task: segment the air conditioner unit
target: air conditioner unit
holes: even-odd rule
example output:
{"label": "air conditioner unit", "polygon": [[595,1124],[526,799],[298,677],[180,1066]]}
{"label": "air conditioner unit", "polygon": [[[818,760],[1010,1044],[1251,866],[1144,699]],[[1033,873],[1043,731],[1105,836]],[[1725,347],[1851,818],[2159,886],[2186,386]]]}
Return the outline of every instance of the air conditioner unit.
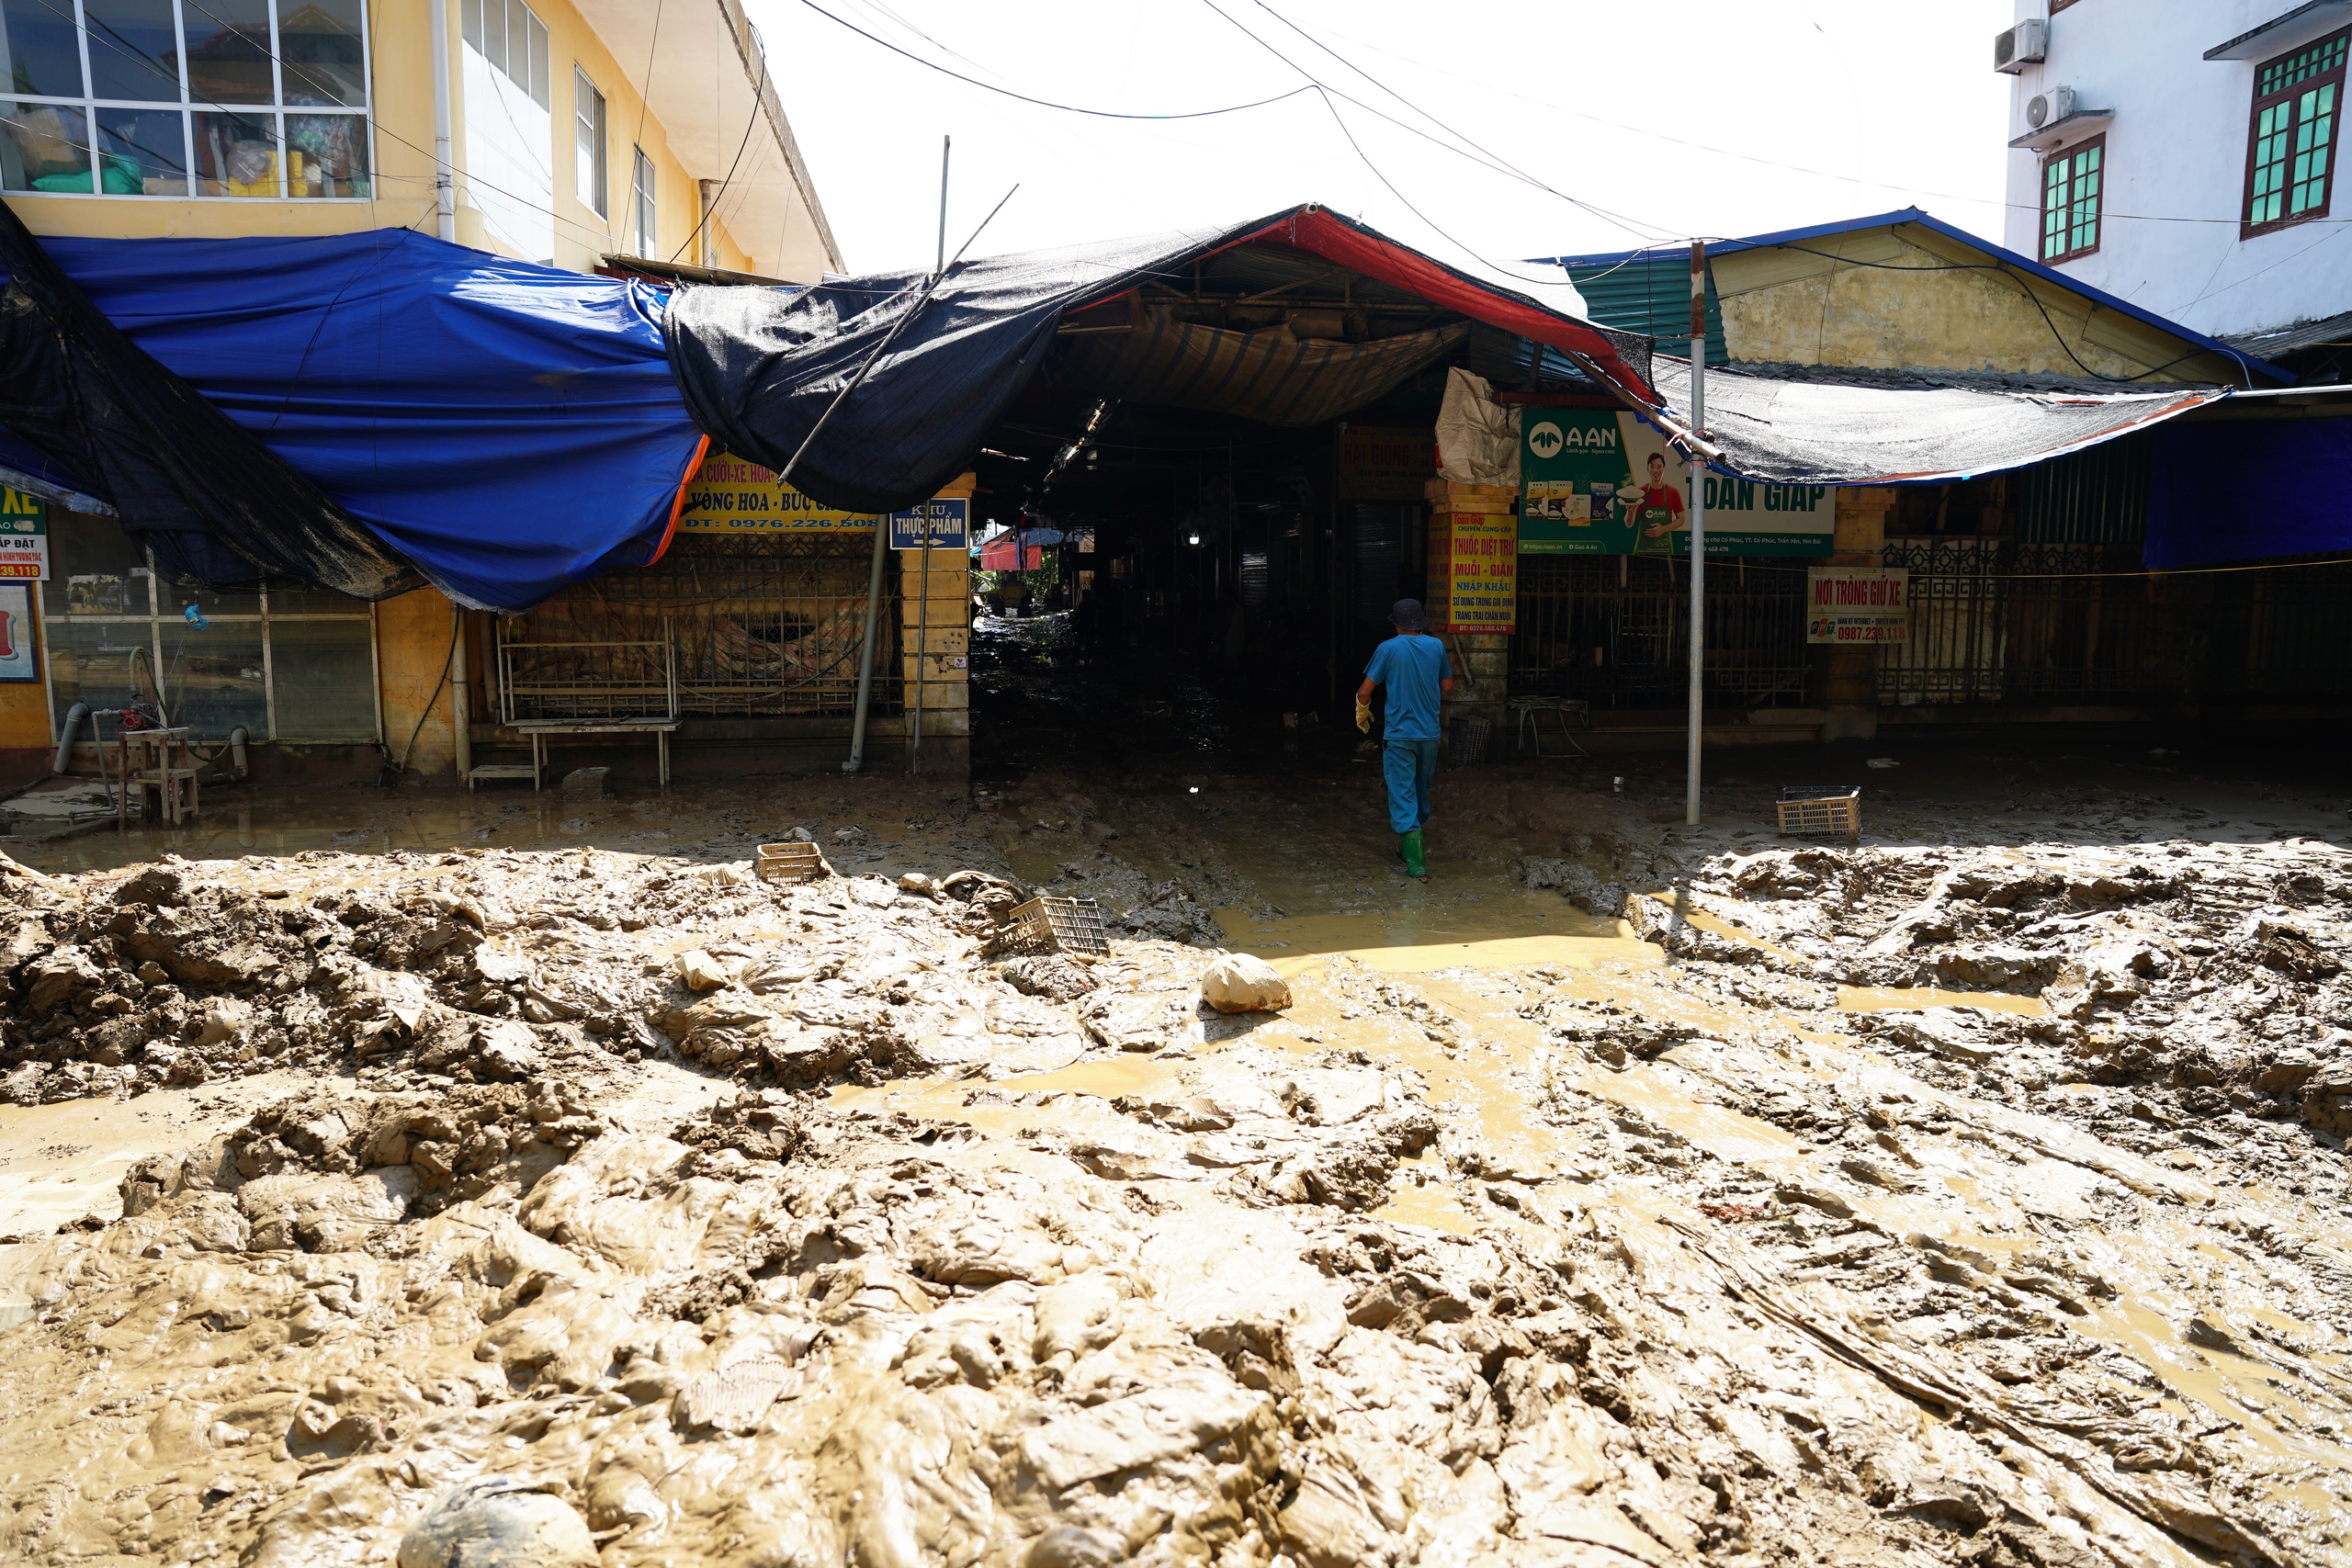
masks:
{"label": "air conditioner unit", "polygon": [[2030,99],[2025,109],[2025,117],[2030,129],[2038,130],[2048,125],[2066,118],[2075,112],[2077,100],[2075,89],[2069,85],[2058,85]]}
{"label": "air conditioner unit", "polygon": [[2028,64],[2042,62],[2046,58],[2048,23],[2041,18],[2023,20],[2013,28],[1997,35],[1995,45],[1995,67],[1997,72],[2017,74]]}

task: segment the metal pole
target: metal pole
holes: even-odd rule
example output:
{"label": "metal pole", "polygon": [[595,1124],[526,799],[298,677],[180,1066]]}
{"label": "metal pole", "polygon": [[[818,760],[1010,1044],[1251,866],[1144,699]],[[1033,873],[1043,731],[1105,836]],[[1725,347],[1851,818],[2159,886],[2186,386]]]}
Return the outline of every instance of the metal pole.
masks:
{"label": "metal pole", "polygon": [[944,272],[945,264],[944,243],[946,230],[949,165],[952,138],[943,135],[942,175],[940,210],[935,273]]}
{"label": "metal pole", "polygon": [[[927,693],[928,628],[928,579],[933,542],[933,523],[927,504],[917,509],[921,518],[921,559],[914,701],[908,756],[908,772],[911,774],[918,771],[924,717],[923,705]],[[943,135],[942,181],[935,277],[944,273],[945,262],[945,242],[951,138]]]}
{"label": "metal pole", "polygon": [[[1701,820],[1702,743],[1703,719],[1705,535],[1704,530],[1706,457],[1694,448],[1690,453],[1690,579],[1686,822],[1695,828]],[[1693,241],[1690,251],[1691,425],[1694,433],[1703,434],[1706,333],[1704,309],[1705,251],[1703,242]]]}
{"label": "metal pole", "polygon": [[[870,692],[875,630],[878,614],[885,550],[888,547],[888,517],[877,517],[866,607],[866,620],[854,724],[852,754],[843,765],[843,773],[855,773],[861,768]],[[850,381],[837,393],[776,478],[779,489],[787,488],[799,461],[812,446],[834,413],[860,386],[870,370],[927,302],[944,277],[944,265],[926,285],[909,309],[866,357]],[[1017,184],[973,232],[957,254],[957,261],[1018,187]]]}
{"label": "metal pole", "polygon": [[886,516],[876,517],[856,696],[851,755],[843,766],[843,773],[855,773],[861,770],[872,682],[875,648],[886,552],[888,545],[889,519]]}
{"label": "metal pole", "polygon": [[918,509],[922,513],[922,554],[916,663],[916,685],[908,766],[910,774],[917,772],[922,737],[923,705],[927,685],[927,662],[931,653],[928,645],[928,578],[932,547],[932,521],[927,507]]}
{"label": "metal pole", "polygon": [[428,0],[432,60],[435,128],[435,190],[438,238],[455,243],[457,235],[452,153],[452,105],[447,11],[449,0]]}

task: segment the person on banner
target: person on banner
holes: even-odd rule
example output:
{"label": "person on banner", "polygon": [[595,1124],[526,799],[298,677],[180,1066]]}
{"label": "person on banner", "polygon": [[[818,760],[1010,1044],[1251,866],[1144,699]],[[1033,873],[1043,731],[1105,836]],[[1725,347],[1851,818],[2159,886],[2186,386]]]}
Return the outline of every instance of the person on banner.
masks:
{"label": "person on banner", "polygon": [[1358,729],[1369,734],[1373,721],[1370,701],[1376,688],[1386,687],[1383,760],[1392,828],[1398,835],[1397,852],[1409,875],[1427,881],[1423,831],[1430,815],[1430,795],[1440,744],[1440,704],[1453,684],[1451,665],[1442,640],[1428,634],[1428,621],[1418,600],[1397,600],[1389,617],[1397,633],[1374,649],[1355,698]]}
{"label": "person on banner", "polygon": [[1646,459],[1646,479],[1637,487],[1629,477],[1618,492],[1629,502],[1630,521],[1634,525],[1634,554],[1672,555],[1674,551],[1672,535],[1685,526],[1684,503],[1679,486],[1668,481],[1665,456],[1653,451]]}

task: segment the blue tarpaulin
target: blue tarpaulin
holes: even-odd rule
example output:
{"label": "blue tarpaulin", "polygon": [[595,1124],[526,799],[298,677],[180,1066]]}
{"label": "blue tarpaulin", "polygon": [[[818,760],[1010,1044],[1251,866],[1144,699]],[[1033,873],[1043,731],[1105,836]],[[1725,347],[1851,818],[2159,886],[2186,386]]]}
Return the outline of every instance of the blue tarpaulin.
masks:
{"label": "blue tarpaulin", "polygon": [[661,327],[662,294],[644,285],[503,260],[404,230],[318,238],[40,242],[116,328],[318,485],[451,596],[475,607],[518,611],[605,569],[645,561],[664,540],[674,500],[702,440],[671,373]]}
{"label": "blue tarpaulin", "polygon": [[2352,492],[2352,419],[2320,418],[2278,421],[2239,420],[2170,423],[2155,433],[2143,561],[2153,570],[2271,558],[2352,551],[2352,512],[2344,498]]}

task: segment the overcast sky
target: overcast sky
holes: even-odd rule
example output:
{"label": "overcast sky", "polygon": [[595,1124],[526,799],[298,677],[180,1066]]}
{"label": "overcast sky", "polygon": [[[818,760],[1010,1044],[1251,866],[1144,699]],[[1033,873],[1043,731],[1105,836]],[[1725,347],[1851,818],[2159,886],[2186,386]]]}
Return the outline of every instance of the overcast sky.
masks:
{"label": "overcast sky", "polygon": [[[1992,38],[2011,18],[2010,0],[753,0],[747,2],[850,269],[930,265],[936,240],[940,137],[954,136],[949,251],[1016,181],[1021,189],[975,247],[974,255],[1249,219],[1314,199],[1457,265],[1752,233],[1915,206],[1998,240],[2009,79],[1990,69]],[[1125,113],[1175,114],[1247,103],[1306,85],[1305,71],[1362,104],[1333,101],[1361,157],[1318,93],[1216,118],[1129,123],[1035,107],[956,81],[854,35],[813,5],[939,65],[1037,99]],[[1447,151],[1458,134],[1485,152]]]}

